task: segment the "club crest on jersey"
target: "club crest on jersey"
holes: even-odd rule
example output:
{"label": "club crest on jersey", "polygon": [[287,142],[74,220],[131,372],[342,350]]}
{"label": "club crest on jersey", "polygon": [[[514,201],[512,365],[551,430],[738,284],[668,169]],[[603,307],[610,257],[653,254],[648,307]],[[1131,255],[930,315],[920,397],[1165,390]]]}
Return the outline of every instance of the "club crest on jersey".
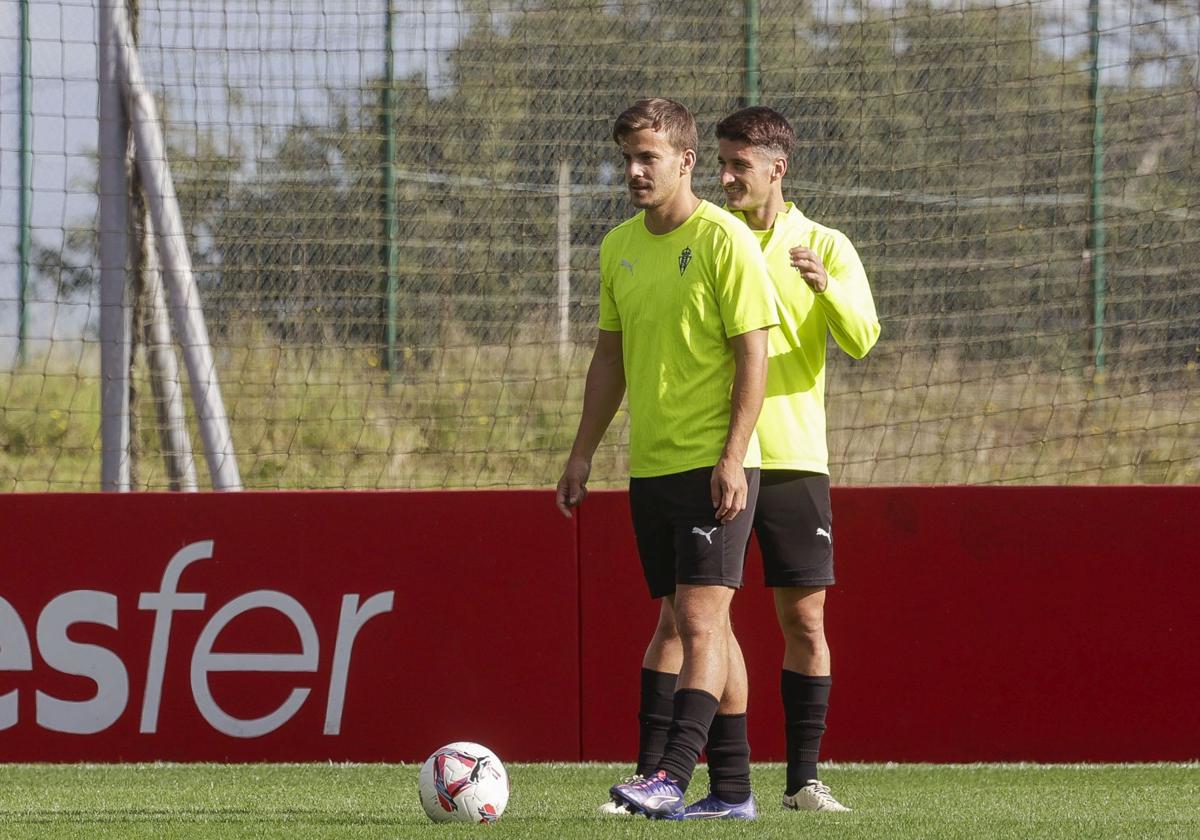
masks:
{"label": "club crest on jersey", "polygon": [[690,262],[692,258],[692,251],[689,245],[682,250],[678,258],[679,269],[682,276]]}

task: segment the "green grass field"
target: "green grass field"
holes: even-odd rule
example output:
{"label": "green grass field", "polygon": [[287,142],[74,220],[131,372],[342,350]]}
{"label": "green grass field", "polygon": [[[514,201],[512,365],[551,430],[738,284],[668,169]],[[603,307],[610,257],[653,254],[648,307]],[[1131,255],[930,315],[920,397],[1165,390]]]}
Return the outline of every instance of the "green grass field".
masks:
{"label": "green grass field", "polygon": [[[512,795],[505,817],[495,826],[433,825],[417,803],[415,765],[0,765],[0,836],[6,838],[257,838],[377,838],[448,837],[483,831],[494,837],[541,838],[703,837],[792,838],[972,838],[1200,838],[1200,765],[840,765],[827,768],[822,775],[854,813],[837,815],[784,813],[777,803],[784,775],[781,764],[755,766],[754,781],[762,815],[756,823],[652,823],[640,818],[604,818],[595,811],[609,784],[627,768],[615,765],[511,765]],[[692,788],[698,796],[707,784],[702,770]]]}

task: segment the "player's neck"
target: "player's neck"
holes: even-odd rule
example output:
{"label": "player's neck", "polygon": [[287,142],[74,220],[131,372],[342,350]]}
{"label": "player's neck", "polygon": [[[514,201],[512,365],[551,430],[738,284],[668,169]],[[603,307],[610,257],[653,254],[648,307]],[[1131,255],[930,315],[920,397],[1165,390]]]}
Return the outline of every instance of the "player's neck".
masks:
{"label": "player's neck", "polygon": [[681,186],[680,190],[668,201],[660,205],[647,209],[645,213],[645,226],[650,233],[657,235],[663,235],[672,231],[684,223],[693,214],[700,203],[700,199],[694,194],[689,186]]}
{"label": "player's neck", "polygon": [[753,230],[766,230],[772,228],[778,214],[784,211],[786,205],[781,191],[772,191],[767,201],[762,206],[755,208],[749,208],[743,211],[747,225]]}

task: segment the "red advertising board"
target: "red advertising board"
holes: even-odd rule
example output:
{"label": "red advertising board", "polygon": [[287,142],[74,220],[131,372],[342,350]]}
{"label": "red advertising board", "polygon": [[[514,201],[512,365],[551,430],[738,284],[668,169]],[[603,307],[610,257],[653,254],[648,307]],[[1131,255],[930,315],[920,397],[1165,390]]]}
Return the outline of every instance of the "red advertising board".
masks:
{"label": "red advertising board", "polygon": [[[827,631],[833,655],[834,685],[822,757],[842,761],[1125,761],[1196,760],[1200,752],[1200,550],[1189,526],[1200,507],[1200,488],[1190,487],[901,487],[834,489],[836,586],[827,595]],[[588,760],[629,760],[636,748],[637,672],[655,618],[639,576],[625,493],[589,495],[581,526],[582,661],[600,665],[583,670],[583,757]],[[750,671],[749,727],[754,760],[784,758],[779,679],[782,644],[755,550],[751,552],[745,586],[734,599],[734,625]]]}
{"label": "red advertising board", "polygon": [[1200,507],[1200,487],[946,487],[853,489],[834,494],[840,581],[829,619],[837,670],[826,754],[841,760],[952,761],[1129,761],[1192,760],[1200,756],[1200,547],[1189,528]]}
{"label": "red advertising board", "polygon": [[[558,514],[549,491],[497,492],[347,492],[0,496],[0,756],[7,761],[417,761],[445,742],[476,739],[510,760],[632,760],[635,748],[638,668],[658,611],[642,583],[624,492],[594,492],[573,521]],[[842,761],[1150,761],[1200,758],[1200,552],[1190,530],[1200,488],[837,488],[834,497],[837,586],[829,591],[827,623],[836,675],[823,757]],[[756,761],[784,757],[778,682],[782,643],[753,549],[744,588],[734,599],[734,622],[751,674],[750,732]]]}
{"label": "red advertising board", "polygon": [[5,547],[0,593],[0,751],[10,761],[212,760],[217,761],[416,760],[452,740],[481,740],[511,760],[546,760],[578,755],[578,607],[573,525],[531,493],[261,493],[170,495],[25,495],[0,498]]}

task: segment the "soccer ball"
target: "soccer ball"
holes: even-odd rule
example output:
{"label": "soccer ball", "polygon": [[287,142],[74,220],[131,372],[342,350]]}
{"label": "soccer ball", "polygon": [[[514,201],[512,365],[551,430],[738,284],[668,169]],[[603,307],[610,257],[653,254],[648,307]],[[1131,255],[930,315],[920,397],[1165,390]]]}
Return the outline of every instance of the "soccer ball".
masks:
{"label": "soccer ball", "polygon": [[455,742],[438,749],[426,760],[419,773],[418,784],[421,804],[429,817],[436,822],[462,821],[492,823],[499,819],[505,809],[509,796],[509,782],[507,774],[498,757],[489,749],[479,744],[470,742]]}

